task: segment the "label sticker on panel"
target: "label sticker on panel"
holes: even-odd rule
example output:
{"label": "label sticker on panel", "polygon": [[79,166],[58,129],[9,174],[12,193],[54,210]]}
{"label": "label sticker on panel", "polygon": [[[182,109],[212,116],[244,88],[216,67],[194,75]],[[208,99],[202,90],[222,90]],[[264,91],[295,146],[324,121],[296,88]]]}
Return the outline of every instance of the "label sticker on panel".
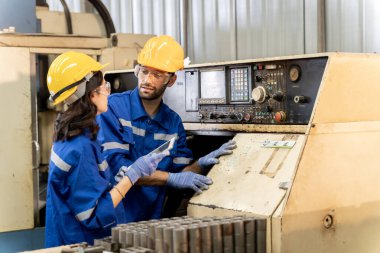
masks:
{"label": "label sticker on panel", "polygon": [[261,145],[261,147],[266,148],[291,148],[295,145],[296,141],[268,141],[270,140],[266,141]]}

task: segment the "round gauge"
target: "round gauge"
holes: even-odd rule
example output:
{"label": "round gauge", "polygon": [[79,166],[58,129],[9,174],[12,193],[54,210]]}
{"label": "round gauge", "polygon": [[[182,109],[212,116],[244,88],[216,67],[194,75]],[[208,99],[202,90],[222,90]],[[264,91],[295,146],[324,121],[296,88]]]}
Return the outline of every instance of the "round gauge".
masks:
{"label": "round gauge", "polygon": [[121,85],[121,80],[119,78],[115,78],[114,82],[113,80],[113,84],[112,86],[113,90],[117,90],[116,91],[120,89]]}
{"label": "round gauge", "polygon": [[293,82],[297,82],[300,78],[301,76],[301,69],[298,65],[294,65],[290,67],[289,72],[289,80]]}

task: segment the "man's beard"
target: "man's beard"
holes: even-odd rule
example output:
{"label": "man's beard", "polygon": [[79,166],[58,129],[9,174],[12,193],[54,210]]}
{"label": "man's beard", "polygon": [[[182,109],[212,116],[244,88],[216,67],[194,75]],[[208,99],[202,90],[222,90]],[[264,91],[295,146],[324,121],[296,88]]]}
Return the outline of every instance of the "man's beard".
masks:
{"label": "man's beard", "polygon": [[[151,86],[147,84],[140,84],[139,87],[138,91],[139,91],[140,98],[144,100],[155,100],[161,97],[165,91],[167,86],[167,84],[163,85],[160,89],[156,89],[156,88]],[[153,88],[153,89],[151,94],[147,94],[141,91],[141,87],[146,87]]]}

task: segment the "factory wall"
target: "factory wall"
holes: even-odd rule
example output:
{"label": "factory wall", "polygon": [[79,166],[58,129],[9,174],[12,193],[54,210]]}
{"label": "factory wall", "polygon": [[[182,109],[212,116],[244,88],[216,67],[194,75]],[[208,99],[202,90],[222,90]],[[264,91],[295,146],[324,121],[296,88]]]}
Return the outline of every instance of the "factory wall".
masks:
{"label": "factory wall", "polygon": [[[324,5],[324,51],[363,52],[375,52],[380,51],[380,30],[376,29],[380,24],[380,2],[375,0],[286,0],[180,0],[102,0],[112,15],[117,31],[125,33],[168,34],[176,38],[185,48],[193,63],[213,62],[309,53],[315,53],[321,51],[317,45],[321,35],[318,31],[318,4]],[[87,8],[84,1],[66,0],[71,11],[81,11]],[[51,9],[61,10],[60,0],[48,0]]]}

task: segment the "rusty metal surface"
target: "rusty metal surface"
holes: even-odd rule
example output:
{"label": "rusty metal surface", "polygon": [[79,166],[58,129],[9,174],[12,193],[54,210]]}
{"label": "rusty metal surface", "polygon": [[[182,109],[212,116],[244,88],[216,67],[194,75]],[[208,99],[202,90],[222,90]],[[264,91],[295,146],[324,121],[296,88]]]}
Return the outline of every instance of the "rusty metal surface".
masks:
{"label": "rusty metal surface", "polygon": [[[217,210],[233,211],[268,217],[272,215],[286,194],[287,188],[281,187],[281,183],[286,182],[290,185],[294,175],[296,166],[304,144],[305,136],[296,134],[237,134],[234,138],[237,144],[237,149],[235,149],[233,155],[221,157],[219,164],[215,165],[207,176],[212,177],[213,183],[208,190],[199,195],[192,198],[189,203],[188,214],[197,217],[212,215],[216,215]],[[278,140],[295,141],[295,145],[291,148],[264,148],[262,146],[265,141],[276,141]]]}

